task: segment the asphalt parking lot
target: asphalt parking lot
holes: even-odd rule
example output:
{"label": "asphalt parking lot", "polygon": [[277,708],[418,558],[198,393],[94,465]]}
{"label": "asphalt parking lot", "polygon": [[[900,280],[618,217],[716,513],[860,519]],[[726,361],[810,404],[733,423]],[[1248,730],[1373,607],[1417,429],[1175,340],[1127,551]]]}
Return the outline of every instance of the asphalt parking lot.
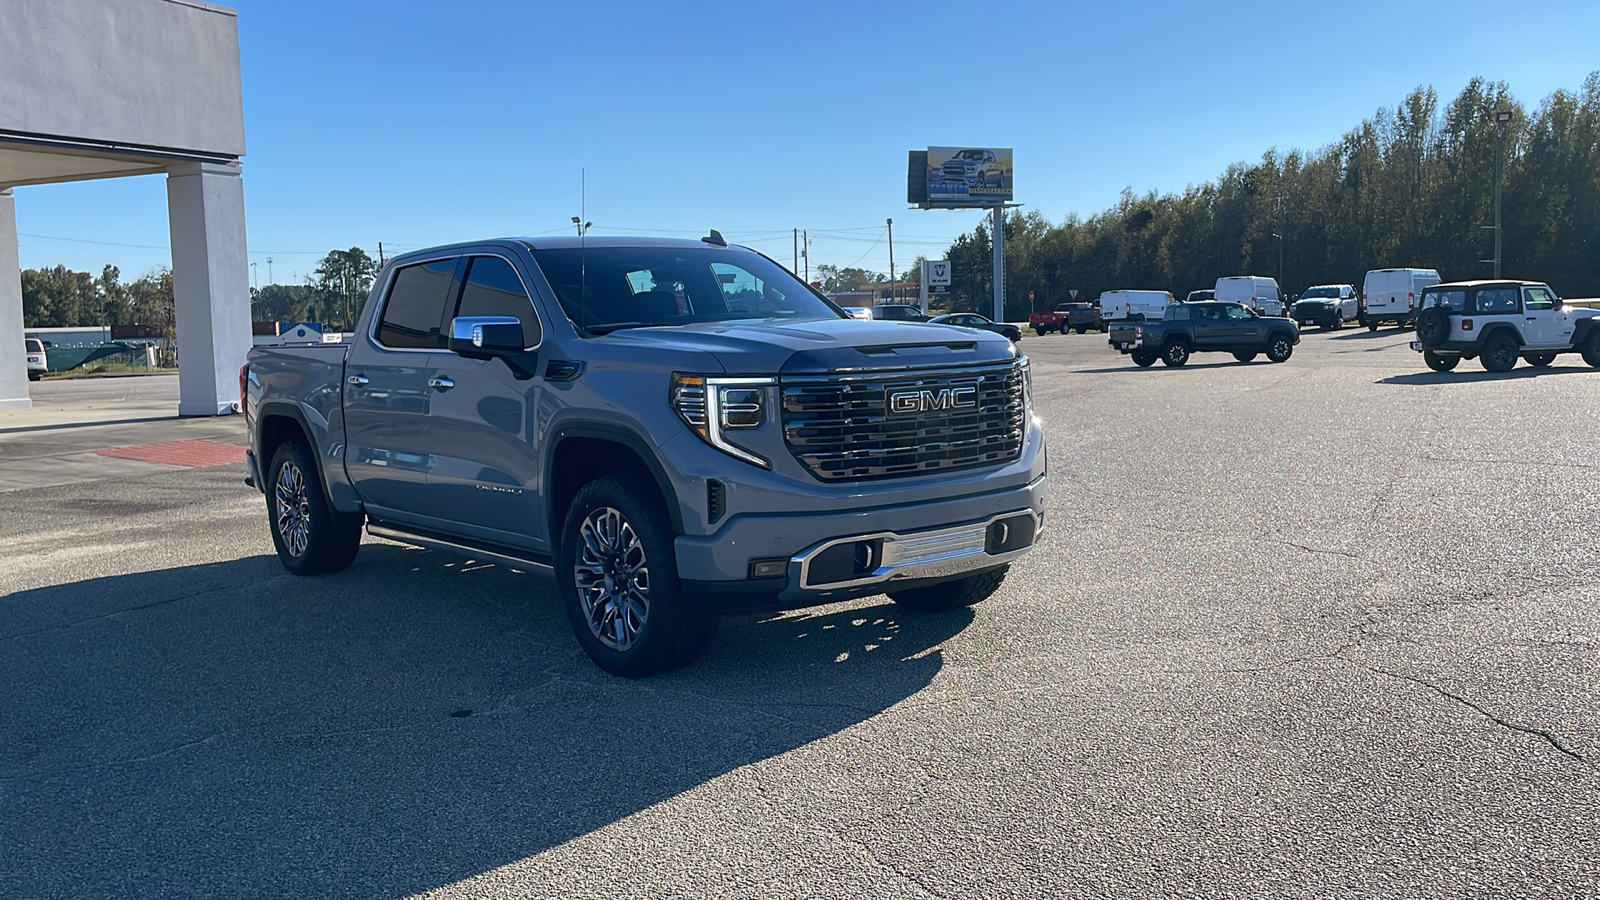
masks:
{"label": "asphalt parking lot", "polygon": [[[963,614],[910,615],[880,597],[798,613],[727,620],[707,656],[688,669],[636,683],[601,674],[577,648],[550,587],[539,578],[370,539],[351,571],[312,580],[289,577],[273,557],[261,496],[241,484],[242,466],[126,468],[109,477],[0,493],[0,690],[0,896],[704,897],[1593,896],[1600,892],[1600,571],[1595,552],[1600,435],[1600,374],[1569,356],[1549,370],[1427,372],[1404,331],[1310,333],[1284,365],[1199,354],[1185,369],[1137,369],[1096,334],[1025,338],[1051,445],[1051,527],[994,598]],[[23,435],[0,425],[0,462]],[[92,445],[97,428],[79,428],[70,440]]]}

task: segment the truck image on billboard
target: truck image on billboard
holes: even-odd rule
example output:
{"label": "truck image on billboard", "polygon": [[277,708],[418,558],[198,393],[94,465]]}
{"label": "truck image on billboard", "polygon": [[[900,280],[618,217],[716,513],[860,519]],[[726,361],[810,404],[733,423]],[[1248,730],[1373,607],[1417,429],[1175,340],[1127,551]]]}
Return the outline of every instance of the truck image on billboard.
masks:
{"label": "truck image on billboard", "polygon": [[1013,200],[1012,150],[1008,148],[929,147],[927,159],[927,204],[933,207],[947,206],[964,207],[999,205]]}

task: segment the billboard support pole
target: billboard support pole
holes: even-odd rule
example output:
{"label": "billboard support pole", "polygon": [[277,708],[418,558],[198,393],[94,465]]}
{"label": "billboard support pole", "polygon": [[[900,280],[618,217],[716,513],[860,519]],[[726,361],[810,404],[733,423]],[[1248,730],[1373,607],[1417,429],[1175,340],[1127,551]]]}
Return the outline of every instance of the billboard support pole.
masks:
{"label": "billboard support pole", "polygon": [[928,282],[928,273],[929,261],[924,260],[922,264],[922,268],[919,280],[919,309],[922,314],[927,315],[929,303]]}
{"label": "billboard support pole", "polygon": [[994,284],[992,319],[998,323],[1004,322],[1003,293],[1004,263],[1004,246],[1003,227],[1004,205],[992,207],[993,286]]}

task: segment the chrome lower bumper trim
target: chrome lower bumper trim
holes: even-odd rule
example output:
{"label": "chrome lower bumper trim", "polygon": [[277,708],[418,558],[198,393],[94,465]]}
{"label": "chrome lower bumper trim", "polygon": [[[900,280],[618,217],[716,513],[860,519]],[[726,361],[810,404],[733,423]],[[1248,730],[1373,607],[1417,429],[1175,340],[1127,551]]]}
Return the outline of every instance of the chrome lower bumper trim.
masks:
{"label": "chrome lower bumper trim", "polygon": [[[1024,508],[999,514],[980,522],[906,534],[884,532],[831,539],[812,547],[791,559],[791,573],[802,591],[831,591],[887,582],[949,577],[1004,564],[1024,555],[1036,546],[1041,530],[1040,516],[1032,510]],[[846,581],[813,584],[810,580],[811,563],[818,556],[832,547],[867,541],[882,541],[881,559],[871,573],[863,577]],[[996,522],[1023,516],[1032,519],[1034,539],[1028,546],[1001,553],[989,553],[986,548],[989,528]]]}

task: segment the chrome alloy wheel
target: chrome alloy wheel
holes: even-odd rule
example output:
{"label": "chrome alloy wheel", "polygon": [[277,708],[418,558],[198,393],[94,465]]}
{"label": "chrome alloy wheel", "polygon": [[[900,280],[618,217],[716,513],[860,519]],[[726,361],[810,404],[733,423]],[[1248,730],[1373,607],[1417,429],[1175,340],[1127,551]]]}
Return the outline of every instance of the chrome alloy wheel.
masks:
{"label": "chrome alloy wheel", "polygon": [[574,578],[583,612],[591,633],[608,648],[618,651],[628,651],[637,639],[648,617],[650,583],[648,561],[642,544],[632,525],[614,508],[602,507],[590,513],[581,524],[579,532],[581,543],[574,567]]}
{"label": "chrome alloy wheel", "polygon": [[289,461],[281,465],[275,487],[275,523],[284,546],[291,557],[303,557],[309,543],[310,521],[310,506],[304,474],[295,462]]}

